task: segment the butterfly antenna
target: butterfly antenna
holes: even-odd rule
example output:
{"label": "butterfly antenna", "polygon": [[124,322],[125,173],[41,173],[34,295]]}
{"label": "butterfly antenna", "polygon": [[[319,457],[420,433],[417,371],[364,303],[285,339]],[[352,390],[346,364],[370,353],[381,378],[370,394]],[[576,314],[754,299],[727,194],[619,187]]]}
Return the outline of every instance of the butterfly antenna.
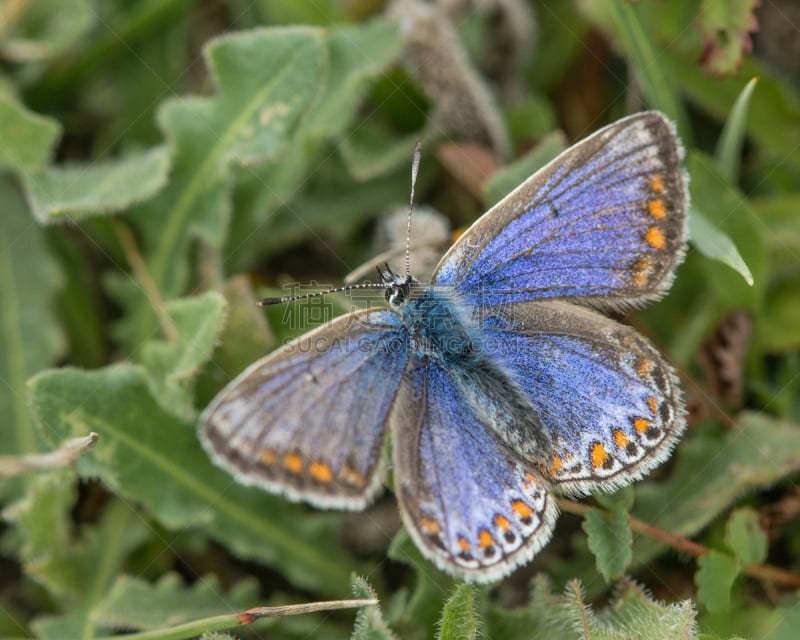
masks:
{"label": "butterfly antenna", "polygon": [[381,281],[376,283],[362,283],[329,289],[322,291],[303,294],[278,297],[270,297],[257,300],[258,306],[265,306],[288,303],[301,300],[306,300],[335,293],[348,292],[356,290],[360,290],[379,289],[384,290],[386,287],[386,282],[381,275]]}
{"label": "butterfly antenna", "polygon": [[411,223],[414,201],[415,186],[417,178],[419,165],[420,161],[422,144],[421,140],[417,140],[415,147],[412,165],[411,188],[407,226],[406,257],[406,276],[410,276],[410,259]]}

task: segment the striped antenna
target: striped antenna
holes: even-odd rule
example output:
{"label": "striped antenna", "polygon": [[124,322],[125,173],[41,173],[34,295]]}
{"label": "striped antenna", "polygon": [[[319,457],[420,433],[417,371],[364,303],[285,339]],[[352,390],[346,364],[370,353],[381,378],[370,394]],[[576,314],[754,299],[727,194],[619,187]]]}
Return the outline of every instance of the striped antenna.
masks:
{"label": "striped antenna", "polygon": [[417,178],[419,165],[421,156],[422,142],[419,138],[416,142],[415,147],[412,165],[411,188],[409,207],[407,226],[406,253],[406,276],[410,278],[410,252],[411,230],[411,224],[414,201],[415,186]]}

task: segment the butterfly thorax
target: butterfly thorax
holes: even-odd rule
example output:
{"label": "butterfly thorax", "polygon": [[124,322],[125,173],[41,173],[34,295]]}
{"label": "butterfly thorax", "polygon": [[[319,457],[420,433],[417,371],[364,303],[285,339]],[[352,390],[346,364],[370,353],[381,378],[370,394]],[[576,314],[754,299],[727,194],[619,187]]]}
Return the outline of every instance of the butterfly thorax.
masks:
{"label": "butterfly thorax", "polygon": [[478,365],[482,356],[478,348],[480,330],[470,315],[468,308],[460,302],[451,288],[415,282],[409,288],[404,303],[396,307],[403,319],[412,341],[412,353],[419,359],[432,359],[447,365]]}

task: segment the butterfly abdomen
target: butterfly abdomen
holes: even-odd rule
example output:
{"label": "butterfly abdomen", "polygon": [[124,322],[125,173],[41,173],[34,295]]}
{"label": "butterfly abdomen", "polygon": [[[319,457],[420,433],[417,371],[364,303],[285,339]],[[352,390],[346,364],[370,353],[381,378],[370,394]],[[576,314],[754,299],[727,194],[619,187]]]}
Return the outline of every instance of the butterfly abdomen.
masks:
{"label": "butterfly abdomen", "polygon": [[432,361],[449,370],[464,399],[505,444],[520,458],[532,463],[548,460],[551,455],[551,441],[539,424],[537,413],[527,394],[522,390],[501,362],[490,353],[487,343],[492,337],[474,320],[471,308],[459,299],[450,289],[442,287],[428,287],[407,302],[402,310],[411,338],[414,357],[420,365]]}

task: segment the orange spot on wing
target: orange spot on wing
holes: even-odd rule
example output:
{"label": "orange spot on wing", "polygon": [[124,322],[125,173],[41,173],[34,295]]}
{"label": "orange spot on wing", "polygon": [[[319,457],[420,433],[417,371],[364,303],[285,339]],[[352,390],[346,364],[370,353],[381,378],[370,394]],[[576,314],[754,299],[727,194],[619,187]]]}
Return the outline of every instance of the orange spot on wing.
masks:
{"label": "orange spot on wing", "polygon": [[441,533],[441,528],[439,523],[437,520],[430,518],[424,518],[420,520],[420,528],[426,533],[432,535],[437,535]]}
{"label": "orange spot on wing", "polygon": [[661,230],[656,227],[652,227],[645,233],[645,240],[649,246],[655,249],[660,249],[664,248],[665,244],[665,237]]}
{"label": "orange spot on wing", "polygon": [[511,505],[514,511],[523,519],[525,519],[531,516],[533,512],[532,508],[527,504],[520,500],[512,501]]}
{"label": "orange spot on wing", "polygon": [[592,464],[594,468],[598,468],[602,466],[607,460],[609,456],[604,446],[600,443],[595,443],[592,448],[591,454]]}
{"label": "orange spot on wing", "polygon": [[563,464],[562,458],[558,455],[554,455],[550,471],[553,476],[562,468]]}
{"label": "orange spot on wing", "polygon": [[659,404],[657,398],[650,396],[652,397],[648,397],[647,402],[649,408],[654,416],[657,414]]}
{"label": "orange spot on wing", "polygon": [[490,533],[486,529],[482,529],[479,534],[479,548],[484,549],[493,545],[494,541]]}
{"label": "orange spot on wing", "polygon": [[527,471],[526,470],[525,475],[525,476],[528,482],[534,484],[538,484],[538,482],[536,478],[531,472]]}
{"label": "orange spot on wing", "polygon": [[654,361],[648,358],[642,357],[637,360],[635,364],[635,368],[638,375],[642,378],[649,379],[654,366]]}
{"label": "orange spot on wing", "polygon": [[270,465],[275,463],[277,459],[277,455],[274,451],[269,449],[265,449],[260,452],[259,456],[259,460],[264,463]]}
{"label": "orange spot on wing", "polygon": [[464,552],[470,552],[471,550],[471,546],[468,541],[464,538],[462,537],[458,537],[457,542],[458,545],[460,549]]}
{"label": "orange spot on wing", "polygon": [[323,483],[331,483],[333,476],[330,466],[321,462],[315,462],[310,465],[309,471],[310,475],[316,480]]}
{"label": "orange spot on wing", "polygon": [[663,200],[659,198],[653,200],[648,203],[648,211],[651,217],[658,220],[661,220],[665,218],[667,213],[665,204]]}
{"label": "orange spot on wing", "polygon": [[641,433],[645,433],[649,428],[651,423],[648,419],[638,418],[634,420],[634,427],[637,432]]}
{"label": "orange spot on wing", "polygon": [[495,516],[494,521],[497,526],[504,531],[509,530],[511,525],[508,519],[503,516],[499,514]]}
{"label": "orange spot on wing", "polygon": [[292,473],[298,474],[302,472],[303,468],[303,463],[302,459],[299,455],[290,453],[283,456],[283,463],[284,467]]}
{"label": "orange spot on wing", "polygon": [[628,438],[626,434],[621,430],[615,430],[613,433],[614,440],[617,447],[621,449],[626,447],[628,443]]}
{"label": "orange spot on wing", "polygon": [[341,476],[344,481],[352,485],[359,486],[363,484],[363,476],[359,471],[347,464],[345,464],[341,472]]}
{"label": "orange spot on wing", "polygon": [[651,177],[649,186],[651,191],[659,194],[664,193],[665,190],[662,176],[659,174],[655,174]]}

